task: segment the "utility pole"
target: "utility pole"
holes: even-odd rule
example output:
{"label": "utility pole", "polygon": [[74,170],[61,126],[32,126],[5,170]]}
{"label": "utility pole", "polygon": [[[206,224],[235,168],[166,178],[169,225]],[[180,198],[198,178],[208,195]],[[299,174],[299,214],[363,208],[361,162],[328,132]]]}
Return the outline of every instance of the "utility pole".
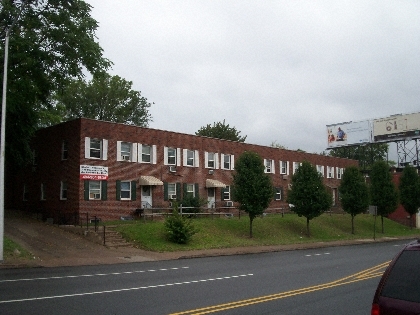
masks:
{"label": "utility pole", "polygon": [[0,263],[2,263],[4,259],[4,206],[5,176],[5,152],[6,112],[7,76],[8,63],[8,59],[9,39],[11,31],[13,27],[16,23],[20,15],[28,0],[22,2],[19,12],[13,21],[10,27],[6,29],[5,34],[4,70],[3,77],[2,105],[1,109],[0,151]]}

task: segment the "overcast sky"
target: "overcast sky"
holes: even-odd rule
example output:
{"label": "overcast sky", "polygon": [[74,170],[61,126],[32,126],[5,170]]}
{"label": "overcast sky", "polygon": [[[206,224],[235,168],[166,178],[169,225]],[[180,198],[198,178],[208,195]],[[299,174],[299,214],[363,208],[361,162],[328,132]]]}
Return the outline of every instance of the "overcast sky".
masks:
{"label": "overcast sky", "polygon": [[111,73],[133,82],[133,87],[154,104],[150,110],[153,120],[148,127],[184,133],[194,134],[200,127],[224,120],[247,137],[246,143],[269,145],[274,141],[290,149],[319,153],[327,147],[326,125],[345,122],[379,118],[401,113],[420,112],[420,1],[352,0],[321,1],[207,0],[176,1],[156,0],[85,0],[93,6],[92,15],[99,23],[97,35],[105,56],[114,63]]}

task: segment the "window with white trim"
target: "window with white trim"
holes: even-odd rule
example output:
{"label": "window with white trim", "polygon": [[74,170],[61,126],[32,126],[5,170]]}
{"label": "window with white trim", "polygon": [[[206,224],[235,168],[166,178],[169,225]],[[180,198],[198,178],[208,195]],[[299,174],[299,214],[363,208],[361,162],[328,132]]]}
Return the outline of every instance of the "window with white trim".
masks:
{"label": "window with white trim", "polygon": [[60,184],[60,200],[67,200],[67,182],[61,181]]}
{"label": "window with white trim", "polygon": [[230,154],[221,154],[221,157],[222,169],[229,170],[233,170],[234,168],[234,156]]}
{"label": "window with white trim", "polygon": [[138,161],[139,163],[143,163],[156,164],[157,162],[157,149],[156,145],[138,144]]}
{"label": "window with white trim", "polygon": [[121,181],[120,184],[120,192],[119,190],[120,196],[120,200],[131,200],[131,192],[132,190],[131,185],[131,181]]}
{"label": "window with white trim", "polygon": [[205,168],[213,169],[217,169],[219,168],[218,163],[218,154],[213,152],[205,152]]}
{"label": "window with white trim", "polygon": [[137,162],[137,143],[126,142],[122,141],[117,141],[117,161]]}
{"label": "window with white trim", "polygon": [[183,151],[183,155],[184,159],[183,164],[185,166],[198,167],[199,165],[199,161],[198,157],[199,155],[198,150],[194,150],[184,149]]}
{"label": "window with white trim", "polygon": [[295,173],[299,167],[300,167],[302,163],[300,162],[293,162],[293,174],[295,174]]}
{"label": "window with white trim", "polygon": [[342,177],[344,170],[343,168],[337,167],[336,169],[337,175],[337,179],[342,179]]}
{"label": "window with white trim", "polygon": [[195,184],[186,184],[186,193],[185,191],[186,196],[191,197],[195,197]]}
{"label": "window with white trim", "polygon": [[169,147],[164,147],[164,165],[167,165],[180,166],[181,160],[181,149],[177,148]]}
{"label": "window with white trim", "polygon": [[168,183],[168,199],[173,200],[177,199],[176,188],[176,183]]}
{"label": "window with white trim", "polygon": [[61,159],[63,160],[67,160],[68,158],[68,142],[65,140],[62,141],[61,154]]}
{"label": "window with white trim", "polygon": [[334,167],[328,166],[327,167],[327,178],[334,178]]}
{"label": "window with white trim", "polygon": [[270,173],[274,174],[275,172],[274,164],[274,160],[268,159],[264,159],[265,173]]}
{"label": "window with white trim", "polygon": [[280,161],[280,174],[285,175],[289,175],[289,162],[287,161]]}
{"label": "window with white trim", "polygon": [[107,160],[108,144],[108,140],[106,139],[101,139],[95,138],[85,137],[85,158],[98,159]]}
{"label": "window with white trim", "polygon": [[274,199],[278,201],[281,200],[282,200],[282,188],[280,187],[275,187],[275,195]]}
{"label": "window with white trim", "polygon": [[101,181],[94,180],[90,180],[92,181],[89,181],[89,200],[101,200]]}
{"label": "window with white trim", "polygon": [[45,184],[43,183],[41,183],[40,192],[40,200],[46,200]]}
{"label": "window with white trim", "polygon": [[324,166],[320,165],[316,165],[317,172],[323,177],[325,176],[324,173]]}
{"label": "window with white trim", "polygon": [[226,186],[225,188],[222,188],[222,200],[230,200],[231,198],[231,191],[230,186]]}

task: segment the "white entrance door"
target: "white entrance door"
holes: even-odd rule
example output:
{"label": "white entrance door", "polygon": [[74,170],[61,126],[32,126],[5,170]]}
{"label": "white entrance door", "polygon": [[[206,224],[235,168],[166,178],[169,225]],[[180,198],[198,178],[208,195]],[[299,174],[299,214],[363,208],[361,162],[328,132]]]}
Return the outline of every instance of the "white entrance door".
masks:
{"label": "white entrance door", "polygon": [[215,188],[213,187],[211,188],[207,188],[208,194],[208,208],[215,208]]}
{"label": "white entrance door", "polygon": [[141,200],[142,208],[151,208],[152,206],[152,199],[151,186],[147,185],[143,186],[141,186]]}

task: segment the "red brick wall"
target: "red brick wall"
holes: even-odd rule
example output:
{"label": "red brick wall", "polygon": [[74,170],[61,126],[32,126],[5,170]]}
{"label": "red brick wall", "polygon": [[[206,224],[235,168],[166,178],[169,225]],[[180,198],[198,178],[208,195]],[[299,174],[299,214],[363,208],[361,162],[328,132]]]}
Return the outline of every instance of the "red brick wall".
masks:
{"label": "red brick wall", "polygon": [[[13,176],[14,190],[22,193],[8,194],[7,207],[23,209],[29,211],[42,211],[45,216],[57,217],[58,213],[79,213],[84,217],[87,212],[90,217],[97,216],[104,220],[131,215],[135,209],[141,207],[140,188],[137,187],[137,201],[116,201],[116,180],[138,180],[141,175],[150,175],[168,183],[199,183],[199,196],[207,199],[206,178],[216,179],[230,186],[233,171],[217,169],[212,176],[204,166],[204,151],[222,154],[233,154],[236,160],[245,150],[257,152],[261,157],[275,160],[275,174],[271,174],[274,186],[283,188],[284,195],[281,201],[272,201],[270,208],[286,207],[287,188],[292,174],[293,162],[308,161],[315,165],[323,165],[326,173],[327,166],[344,168],[351,165],[357,165],[357,161],[263,146],[159,130],[86,119],[79,119],[43,129],[38,132],[33,144],[39,154],[36,168],[29,167],[18,176]],[[85,201],[83,180],[79,179],[80,165],[94,165],[108,167],[109,172],[107,196],[107,201]],[[157,145],[157,164],[151,164],[117,161],[117,141]],[[169,172],[169,167],[164,165],[164,146],[199,151],[200,167],[190,167],[178,166],[176,174]],[[108,160],[85,159],[85,137],[108,139]],[[163,200],[163,186],[153,186],[153,207],[169,207],[169,202]],[[60,180],[68,181],[68,200],[59,200]],[[286,180],[280,175],[279,160],[289,161],[289,176]],[[63,139],[68,141],[69,153],[69,160],[61,161],[61,147]],[[335,175],[333,179],[325,179],[325,184],[336,189],[341,182]],[[46,201],[40,201],[40,186],[43,182],[47,188]],[[23,188],[24,182],[28,188],[28,201],[22,201]],[[216,200],[220,206],[221,189],[216,187]]]}

